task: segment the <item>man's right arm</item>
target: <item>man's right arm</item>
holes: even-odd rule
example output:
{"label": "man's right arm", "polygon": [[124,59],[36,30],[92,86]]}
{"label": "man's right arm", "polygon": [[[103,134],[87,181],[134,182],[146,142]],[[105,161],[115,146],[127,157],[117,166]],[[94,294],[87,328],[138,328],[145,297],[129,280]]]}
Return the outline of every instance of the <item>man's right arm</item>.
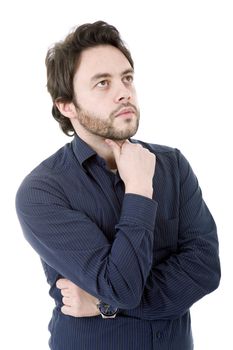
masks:
{"label": "man's right arm", "polygon": [[[120,219],[115,228],[116,233],[114,242],[110,244],[104,234],[99,228],[85,213],[71,209],[54,185],[39,178],[29,176],[20,187],[16,199],[16,208],[25,237],[44,261],[61,275],[70,280],[95,297],[120,308],[128,309],[136,307],[140,302],[144,287],[152,265],[154,228],[156,215],[157,203],[146,196],[139,193],[126,193],[123,202]],[[133,167],[133,159],[129,162]]]}

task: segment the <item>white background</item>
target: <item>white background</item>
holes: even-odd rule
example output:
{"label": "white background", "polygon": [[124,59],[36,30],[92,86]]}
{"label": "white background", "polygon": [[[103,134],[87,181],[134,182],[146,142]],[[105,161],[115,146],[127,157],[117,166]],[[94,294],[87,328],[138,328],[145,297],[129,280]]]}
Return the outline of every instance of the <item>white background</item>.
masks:
{"label": "white background", "polygon": [[44,60],[48,47],[65,36],[73,26],[102,19],[116,26],[132,52],[136,70],[136,83],[141,109],[141,125],[136,137],[149,142],[164,144],[179,148],[189,160],[199,180],[206,201],[217,222],[219,234],[222,269],[222,279],[219,289],[192,306],[192,321],[196,350],[232,349],[232,291],[232,258],[233,254],[232,223],[233,214],[232,197],[232,127],[230,123],[233,116],[233,18],[232,1],[199,0],[193,1],[145,1],[137,3],[124,0],[112,1],[59,1],[9,1],[1,4],[0,25],[1,62],[0,66],[1,126],[1,252],[0,256],[1,276],[0,280],[1,306],[1,349],[46,350],[49,335],[47,329],[53,305],[38,256],[27,243],[24,238],[15,213],[14,200],[16,191],[24,176],[40,162],[70,140],[61,131],[51,115],[51,101],[46,89],[46,77]]}

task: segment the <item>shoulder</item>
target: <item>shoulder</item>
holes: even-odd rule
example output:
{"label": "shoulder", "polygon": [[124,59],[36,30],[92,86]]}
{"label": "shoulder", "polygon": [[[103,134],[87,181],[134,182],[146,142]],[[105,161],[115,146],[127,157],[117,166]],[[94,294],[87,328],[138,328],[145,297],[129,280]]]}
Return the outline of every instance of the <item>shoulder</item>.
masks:
{"label": "shoulder", "polygon": [[151,143],[145,142],[141,140],[134,139],[130,139],[131,142],[134,143],[140,144],[144,147],[150,150],[151,150],[151,152],[159,154],[174,153],[176,153],[180,151],[176,148],[170,147],[171,146],[162,145]]}
{"label": "shoulder", "polygon": [[176,148],[164,145],[156,144],[152,143],[148,143],[140,140],[135,139],[131,139],[131,142],[140,144],[156,155],[157,158],[179,158],[180,154],[180,150]]}
{"label": "shoulder", "polygon": [[31,173],[37,174],[41,173],[46,174],[57,174],[65,172],[72,164],[73,160],[74,160],[74,156],[72,148],[71,143],[67,143],[53,154],[51,155],[40,163],[35,169],[33,169]]}
{"label": "shoulder", "polygon": [[54,153],[45,159],[32,170],[25,178],[42,177],[47,177],[51,176],[52,177],[60,174],[66,172],[69,167],[71,167],[74,160],[74,156],[70,142],[64,145],[64,146],[59,149]]}
{"label": "shoulder", "polygon": [[131,138],[131,142],[140,144],[156,155],[157,163],[164,168],[168,170],[170,169],[171,172],[177,171],[178,172],[185,172],[189,171],[190,167],[190,165],[188,161],[183,154],[178,148],[170,147],[171,146],[149,143],[140,140],[132,139]]}
{"label": "shoulder", "polygon": [[37,199],[40,203],[39,197],[43,195],[53,194],[60,195],[64,198],[64,194],[61,185],[64,180],[65,174],[69,173],[68,169],[71,168],[74,161],[74,157],[70,142],[58,150],[53,154],[44,160],[29,173],[25,177],[22,181],[17,191],[16,196],[16,202],[30,202]]}

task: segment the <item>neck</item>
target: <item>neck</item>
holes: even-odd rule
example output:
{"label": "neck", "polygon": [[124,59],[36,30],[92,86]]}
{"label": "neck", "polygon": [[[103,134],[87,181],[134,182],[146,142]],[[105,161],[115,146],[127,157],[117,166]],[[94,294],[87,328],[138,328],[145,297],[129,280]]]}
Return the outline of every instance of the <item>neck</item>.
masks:
{"label": "neck", "polygon": [[[76,130],[77,135],[91,147],[99,156],[105,160],[107,164],[110,169],[117,169],[117,167],[114,156],[112,151],[105,141],[106,138],[97,135],[89,134],[86,130],[82,130],[84,132],[80,132],[81,130]],[[124,140],[118,140],[120,141],[116,141],[120,146],[126,141]]]}

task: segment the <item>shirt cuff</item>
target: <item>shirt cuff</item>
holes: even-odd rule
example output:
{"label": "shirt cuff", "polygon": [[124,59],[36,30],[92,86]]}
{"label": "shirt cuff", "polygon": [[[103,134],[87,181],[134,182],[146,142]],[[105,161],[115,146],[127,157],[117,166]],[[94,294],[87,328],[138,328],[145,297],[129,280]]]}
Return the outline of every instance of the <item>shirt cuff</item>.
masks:
{"label": "shirt cuff", "polygon": [[148,229],[153,230],[154,230],[157,211],[158,203],[152,199],[149,198],[141,195],[129,193],[127,193],[124,197],[121,213],[121,219],[123,219],[132,222],[136,222],[140,224],[143,224],[143,226],[147,226]]}

